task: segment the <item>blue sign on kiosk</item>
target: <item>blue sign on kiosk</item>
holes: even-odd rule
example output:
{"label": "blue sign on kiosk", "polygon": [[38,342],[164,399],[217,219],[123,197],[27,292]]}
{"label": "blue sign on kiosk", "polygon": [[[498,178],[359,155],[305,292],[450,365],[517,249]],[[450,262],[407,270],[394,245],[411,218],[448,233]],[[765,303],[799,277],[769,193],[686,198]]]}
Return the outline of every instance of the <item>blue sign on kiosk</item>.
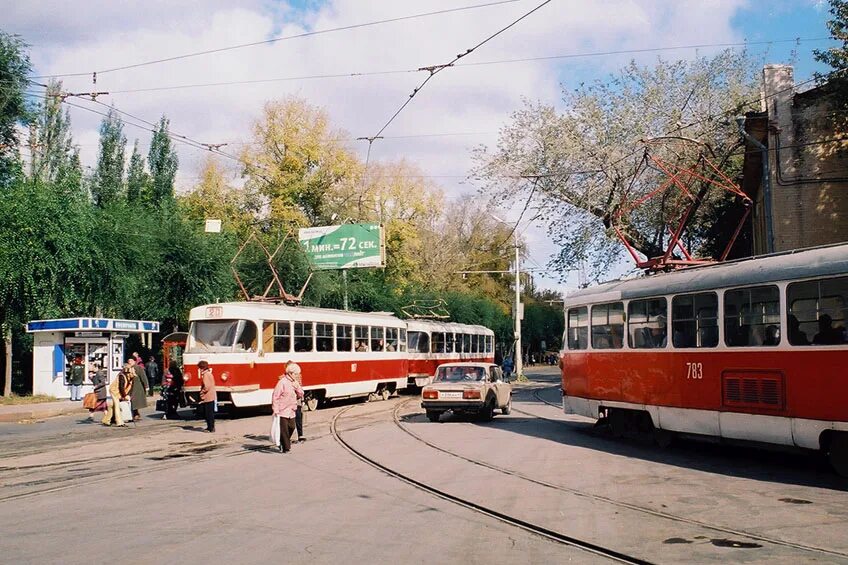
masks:
{"label": "blue sign on kiosk", "polygon": [[110,380],[120,371],[125,360],[124,341],[131,334],[142,334],[142,339],[159,332],[159,322],[134,320],[95,318],[70,318],[66,319],[38,320],[27,323],[26,332],[34,334],[33,355],[33,393],[53,396],[57,398],[70,398],[70,391],[67,380],[67,370],[71,362],[79,355],[85,366],[84,392],[93,391],[90,375],[96,363],[109,370]]}

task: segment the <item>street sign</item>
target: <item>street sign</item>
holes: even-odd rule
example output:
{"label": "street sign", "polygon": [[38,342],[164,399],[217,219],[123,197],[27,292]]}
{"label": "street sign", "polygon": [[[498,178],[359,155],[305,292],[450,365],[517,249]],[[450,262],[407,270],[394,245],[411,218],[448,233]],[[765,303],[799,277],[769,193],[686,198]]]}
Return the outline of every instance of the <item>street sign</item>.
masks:
{"label": "street sign", "polygon": [[383,267],[385,263],[385,249],[381,226],[377,224],[342,224],[344,225],[306,228],[299,229],[299,241],[315,270],[327,270],[369,267]]}
{"label": "street sign", "polygon": [[222,221],[219,219],[205,219],[205,232],[210,233],[220,233],[222,226]]}

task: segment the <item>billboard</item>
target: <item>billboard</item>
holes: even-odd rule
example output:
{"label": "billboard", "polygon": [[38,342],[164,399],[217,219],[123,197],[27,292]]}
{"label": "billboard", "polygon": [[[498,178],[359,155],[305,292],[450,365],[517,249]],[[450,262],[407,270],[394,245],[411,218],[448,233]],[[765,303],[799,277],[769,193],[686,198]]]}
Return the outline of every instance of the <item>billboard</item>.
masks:
{"label": "billboard", "polygon": [[299,240],[314,269],[319,270],[345,269],[367,267],[383,267],[385,263],[385,249],[381,226],[377,224],[342,224],[344,225],[305,228],[299,229]]}

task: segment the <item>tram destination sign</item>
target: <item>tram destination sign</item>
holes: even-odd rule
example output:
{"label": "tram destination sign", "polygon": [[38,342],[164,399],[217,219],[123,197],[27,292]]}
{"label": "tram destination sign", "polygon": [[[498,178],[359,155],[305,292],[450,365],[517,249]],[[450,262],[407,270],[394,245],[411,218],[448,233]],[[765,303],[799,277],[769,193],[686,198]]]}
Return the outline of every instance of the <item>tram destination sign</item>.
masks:
{"label": "tram destination sign", "polygon": [[329,270],[371,267],[383,267],[385,263],[385,249],[382,226],[376,224],[342,224],[342,225],[306,228],[299,229],[299,241],[315,270]]}

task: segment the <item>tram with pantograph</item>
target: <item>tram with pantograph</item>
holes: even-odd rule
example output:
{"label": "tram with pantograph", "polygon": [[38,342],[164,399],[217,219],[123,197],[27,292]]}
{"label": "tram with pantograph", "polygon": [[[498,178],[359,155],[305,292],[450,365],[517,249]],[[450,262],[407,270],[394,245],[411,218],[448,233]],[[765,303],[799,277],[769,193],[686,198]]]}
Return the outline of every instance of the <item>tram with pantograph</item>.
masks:
{"label": "tram with pantograph", "polygon": [[677,433],[822,450],[840,474],[848,475],[848,271],[848,245],[842,244],[684,269],[630,280],[616,281],[578,291],[566,298],[564,349],[561,354],[563,411],[603,420],[614,434],[636,428],[652,430],[662,443]]}
{"label": "tram with pantograph", "polygon": [[432,382],[437,366],[444,363],[457,362],[475,362],[494,363],[494,333],[491,329],[481,326],[426,320],[411,320],[407,322],[409,363],[408,372],[408,386],[423,387]]}
{"label": "tram with pantograph", "polygon": [[494,332],[481,326],[403,320],[390,313],[367,313],[305,307],[265,302],[235,302],[199,306],[190,311],[190,326],[183,355],[185,390],[190,401],[197,401],[200,388],[197,367],[198,362],[205,359],[214,370],[218,402],[235,408],[270,405],[272,392],[288,361],[301,365],[307,409],[314,409],[325,400],[361,396],[386,399],[397,391],[406,388],[411,377],[410,366],[416,371],[430,370],[430,379],[438,364],[452,360],[474,360],[494,357]]}

